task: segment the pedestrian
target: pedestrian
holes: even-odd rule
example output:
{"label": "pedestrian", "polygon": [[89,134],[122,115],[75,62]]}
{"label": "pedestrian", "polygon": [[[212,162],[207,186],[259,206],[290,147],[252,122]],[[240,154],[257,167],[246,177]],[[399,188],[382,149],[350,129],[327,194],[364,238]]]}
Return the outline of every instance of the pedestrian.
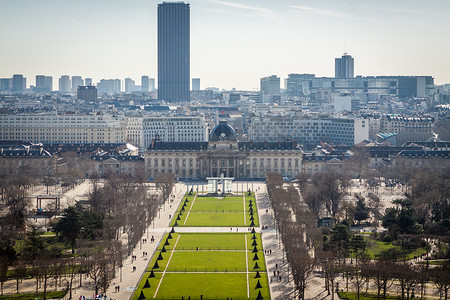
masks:
{"label": "pedestrian", "polygon": [[118,286],[118,293],[120,290],[120,286]]}
{"label": "pedestrian", "polygon": [[269,254],[271,255],[271,248],[269,251],[270,253]]}
{"label": "pedestrian", "polygon": [[169,219],[171,219],[171,215],[169,213]]}
{"label": "pedestrian", "polygon": [[278,264],[276,262],[275,268],[278,269]]}
{"label": "pedestrian", "polygon": [[272,276],[276,276],[276,271],[273,271],[274,275]]}
{"label": "pedestrian", "polygon": [[280,273],[278,269],[277,272],[278,277]]}

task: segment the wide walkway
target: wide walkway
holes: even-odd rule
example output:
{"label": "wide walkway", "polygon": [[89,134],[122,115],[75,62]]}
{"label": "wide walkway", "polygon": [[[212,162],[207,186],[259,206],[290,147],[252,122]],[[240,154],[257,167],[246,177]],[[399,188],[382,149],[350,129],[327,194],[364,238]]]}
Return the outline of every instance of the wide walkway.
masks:
{"label": "wide walkway", "polygon": [[294,295],[294,285],[290,267],[285,256],[283,244],[282,244],[276,231],[272,208],[267,194],[266,187],[264,183],[257,184],[256,195],[258,209],[258,213],[260,220],[260,224],[263,228],[267,225],[267,229],[261,229],[263,246],[265,253],[269,250],[269,254],[265,255],[266,267],[268,271],[268,276],[271,295],[271,299],[292,299]]}

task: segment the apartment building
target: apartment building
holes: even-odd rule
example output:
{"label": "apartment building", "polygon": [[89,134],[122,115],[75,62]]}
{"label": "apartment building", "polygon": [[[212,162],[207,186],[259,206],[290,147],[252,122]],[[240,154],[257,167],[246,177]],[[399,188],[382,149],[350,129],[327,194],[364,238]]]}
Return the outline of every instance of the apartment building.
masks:
{"label": "apartment building", "polygon": [[37,114],[33,115],[0,115],[0,140],[18,140],[36,143],[122,143],[125,139],[125,123],[117,117],[110,115],[85,115],[67,114],[63,115],[49,114]]}
{"label": "apartment building", "polygon": [[314,119],[302,119],[294,117],[280,117],[252,117],[248,125],[248,139],[252,141],[266,141],[270,142],[288,140],[294,140],[303,145],[316,145],[322,142],[333,143],[337,145],[343,144],[344,145],[352,146],[368,138],[369,129],[368,120],[355,118],[355,119],[334,118]]}
{"label": "apartment building", "polygon": [[169,142],[204,142],[208,140],[208,127],[204,117],[178,116],[162,116],[160,117],[132,117],[128,118],[128,123],[126,132],[127,136],[127,142],[138,146],[142,149],[148,148],[154,140]]}

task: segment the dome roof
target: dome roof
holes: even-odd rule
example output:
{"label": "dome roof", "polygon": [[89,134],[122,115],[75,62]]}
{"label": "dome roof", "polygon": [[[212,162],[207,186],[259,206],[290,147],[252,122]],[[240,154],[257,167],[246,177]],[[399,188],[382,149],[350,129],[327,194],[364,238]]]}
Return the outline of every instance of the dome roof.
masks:
{"label": "dome roof", "polygon": [[210,141],[218,141],[222,140],[235,141],[237,140],[237,136],[235,130],[225,121],[220,121],[218,125],[211,131],[210,137]]}

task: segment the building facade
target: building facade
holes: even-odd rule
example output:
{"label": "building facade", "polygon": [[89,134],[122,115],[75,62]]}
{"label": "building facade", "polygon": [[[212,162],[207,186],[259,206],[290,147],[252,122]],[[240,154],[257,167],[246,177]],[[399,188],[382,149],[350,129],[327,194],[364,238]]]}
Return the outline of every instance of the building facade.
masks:
{"label": "building facade", "polygon": [[385,133],[393,133],[397,134],[396,139],[397,144],[401,145],[407,142],[424,142],[433,137],[434,123],[434,118],[430,117],[406,117],[385,115],[381,118],[380,123],[380,132]]}
{"label": "building facade", "polygon": [[301,172],[302,150],[298,147],[296,142],[239,142],[233,128],[222,120],[211,132],[208,142],[154,142],[145,152],[145,165],[147,176],[153,177],[158,173],[174,173],[179,177],[195,178],[218,177],[223,173],[225,177],[244,178],[265,178],[265,174],[270,171],[279,172],[284,176],[295,177]]}
{"label": "building facade", "polygon": [[50,92],[54,89],[52,87],[53,85],[53,78],[50,76],[40,75],[36,75],[36,79],[34,91],[37,92]]}
{"label": "building facade", "polygon": [[122,143],[125,139],[125,126],[124,122],[113,116],[109,115],[49,115],[44,114],[40,115],[0,115],[0,140],[17,140],[35,143]]}
{"label": "building facade", "polygon": [[144,76],[141,77],[141,91],[144,92],[149,92],[150,90],[150,82],[149,77],[144,75]]}
{"label": "building facade", "polygon": [[137,145],[142,149],[149,148],[153,141],[174,142],[203,142],[208,140],[208,125],[203,117],[192,117],[175,116],[173,117],[132,117],[128,118],[127,131],[126,130],[127,142]]}
{"label": "building facade", "polygon": [[192,78],[192,91],[199,91],[200,89],[200,78]]}
{"label": "building facade", "polygon": [[381,96],[385,96],[402,98],[415,97],[423,97],[435,95],[436,88],[434,84],[434,78],[430,76],[361,76],[350,78],[316,77],[312,74],[290,74],[298,76],[287,79],[287,87],[289,95],[308,95],[317,91],[325,90],[330,90],[334,93],[364,93],[377,94]]}
{"label": "building facade", "polygon": [[158,5],[158,99],[168,102],[185,102],[190,101],[190,5],[183,2],[165,2]]}
{"label": "building facade", "polygon": [[344,53],[344,55],[340,58],[335,58],[335,77],[338,78],[353,78],[354,76],[354,60],[351,56],[346,53]]}
{"label": "building facade", "polygon": [[81,76],[72,76],[71,80],[72,84],[72,93],[77,93],[78,89],[79,86],[83,86],[84,84],[84,82]]}
{"label": "building facade", "polygon": [[265,77],[260,79],[260,90],[262,94],[265,94],[270,95],[268,94],[276,95],[280,94],[280,78],[275,75],[271,75],[273,76]]}
{"label": "building facade", "polygon": [[78,86],[77,93],[77,99],[82,100],[88,101],[92,102],[97,100],[97,88],[94,86],[91,85],[87,86]]}
{"label": "building facade", "polygon": [[368,138],[369,128],[368,120],[364,119],[347,119],[341,118],[311,119],[301,119],[294,117],[282,116],[284,117],[252,117],[248,125],[248,139],[254,141],[266,141],[271,142],[289,140],[296,140],[302,145],[314,146],[322,142],[332,143],[338,145],[345,145],[352,146]]}
{"label": "building facade", "polygon": [[12,90],[18,92],[25,91],[26,87],[26,78],[22,76],[24,75],[18,74],[14,74],[12,80]]}
{"label": "building facade", "polygon": [[59,78],[59,92],[63,93],[67,93],[71,92],[71,81],[69,76],[68,75],[64,75]]}
{"label": "building facade", "polygon": [[121,91],[121,80],[119,79],[101,79],[99,83],[97,85],[98,93],[101,94],[113,94],[120,93]]}

